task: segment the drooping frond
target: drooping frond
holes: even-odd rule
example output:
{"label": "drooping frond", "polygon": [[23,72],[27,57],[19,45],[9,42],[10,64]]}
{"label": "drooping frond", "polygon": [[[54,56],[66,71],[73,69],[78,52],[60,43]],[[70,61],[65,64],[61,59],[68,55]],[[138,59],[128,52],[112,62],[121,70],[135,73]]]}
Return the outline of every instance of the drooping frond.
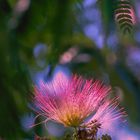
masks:
{"label": "drooping frond", "polygon": [[135,17],[134,10],[132,4],[128,1],[130,0],[118,0],[116,4],[115,11],[115,19],[117,23],[118,24],[120,29],[124,34],[127,33],[131,33],[133,29],[133,25],[134,25],[136,21],[135,22]]}

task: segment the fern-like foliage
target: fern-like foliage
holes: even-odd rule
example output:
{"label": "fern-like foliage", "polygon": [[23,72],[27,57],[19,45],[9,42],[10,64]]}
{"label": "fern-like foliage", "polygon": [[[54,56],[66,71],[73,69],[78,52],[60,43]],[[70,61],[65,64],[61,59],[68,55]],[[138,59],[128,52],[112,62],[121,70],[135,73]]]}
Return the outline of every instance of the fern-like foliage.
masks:
{"label": "fern-like foliage", "polygon": [[130,0],[118,0],[116,4],[115,13],[115,19],[117,22],[119,26],[119,27],[124,34],[127,33],[131,33],[133,28],[134,23],[135,25],[135,20],[134,11],[132,5],[129,1]]}

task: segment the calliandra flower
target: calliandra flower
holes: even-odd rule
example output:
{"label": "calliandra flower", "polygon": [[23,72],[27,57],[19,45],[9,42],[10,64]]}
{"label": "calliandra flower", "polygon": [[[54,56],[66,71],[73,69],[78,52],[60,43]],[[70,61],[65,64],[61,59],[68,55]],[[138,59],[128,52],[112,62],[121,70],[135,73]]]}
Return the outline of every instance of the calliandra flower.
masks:
{"label": "calliandra flower", "polygon": [[101,82],[97,80],[96,81],[90,80],[86,80],[83,78],[76,75],[71,76],[70,78],[66,78],[62,73],[57,74],[57,78],[53,81],[49,83],[40,82],[40,87],[35,86],[34,102],[36,106],[39,110],[39,114],[46,117],[47,119],[55,121],[64,125],[65,126],[77,127],[85,121],[85,119],[91,115],[96,112],[96,111],[108,95],[111,89],[111,87],[110,86],[106,86]]}

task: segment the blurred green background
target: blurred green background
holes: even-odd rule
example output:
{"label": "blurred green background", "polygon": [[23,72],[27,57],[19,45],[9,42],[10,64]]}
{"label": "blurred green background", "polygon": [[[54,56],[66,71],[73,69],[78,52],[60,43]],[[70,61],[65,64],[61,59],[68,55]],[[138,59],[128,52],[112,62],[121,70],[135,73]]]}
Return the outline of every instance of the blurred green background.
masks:
{"label": "blurred green background", "polygon": [[[128,118],[130,130],[140,133],[140,110],[140,47],[140,0],[135,0],[131,1],[134,8],[135,14],[136,22],[133,26],[131,33],[123,33],[119,28],[114,16],[115,6],[114,7],[116,1],[108,0],[27,0],[0,0],[0,138],[11,140],[34,139],[35,134],[42,136],[46,133],[48,135],[48,131],[40,126],[30,129],[23,124],[30,124],[34,117],[34,113],[30,109],[30,105],[32,94],[32,90],[33,84],[37,83],[39,77],[47,79],[51,79],[55,71],[60,70],[80,74],[87,77],[98,78],[112,85],[114,94],[120,97],[121,104],[124,106],[128,114]],[[55,139],[62,139],[60,136]],[[140,139],[132,139],[136,140]]]}

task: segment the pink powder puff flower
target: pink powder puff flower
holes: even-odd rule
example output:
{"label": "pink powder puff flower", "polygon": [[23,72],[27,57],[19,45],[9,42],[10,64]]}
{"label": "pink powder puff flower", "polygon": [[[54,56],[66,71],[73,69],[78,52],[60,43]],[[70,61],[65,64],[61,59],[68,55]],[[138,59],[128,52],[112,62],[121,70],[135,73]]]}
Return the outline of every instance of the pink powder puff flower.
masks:
{"label": "pink powder puff flower", "polygon": [[[91,119],[96,119],[101,123],[105,123],[109,117],[109,113],[113,114],[114,109],[111,107],[114,106],[111,101],[107,101],[106,103],[106,98],[107,98],[111,90],[111,86],[106,86],[101,82],[97,80],[96,81],[90,80],[86,80],[81,77],[79,77],[75,75],[71,76],[69,79],[61,73],[59,73],[56,79],[49,83],[40,82],[40,87],[35,86],[34,102],[36,106],[39,110],[39,115],[41,115],[47,118],[47,120],[52,120],[62,124],[65,126],[77,127],[84,123],[86,118],[88,117],[93,114],[94,114],[93,118]],[[112,120],[118,116],[112,115],[114,117],[110,119]],[[119,112],[116,113],[119,114]]]}

